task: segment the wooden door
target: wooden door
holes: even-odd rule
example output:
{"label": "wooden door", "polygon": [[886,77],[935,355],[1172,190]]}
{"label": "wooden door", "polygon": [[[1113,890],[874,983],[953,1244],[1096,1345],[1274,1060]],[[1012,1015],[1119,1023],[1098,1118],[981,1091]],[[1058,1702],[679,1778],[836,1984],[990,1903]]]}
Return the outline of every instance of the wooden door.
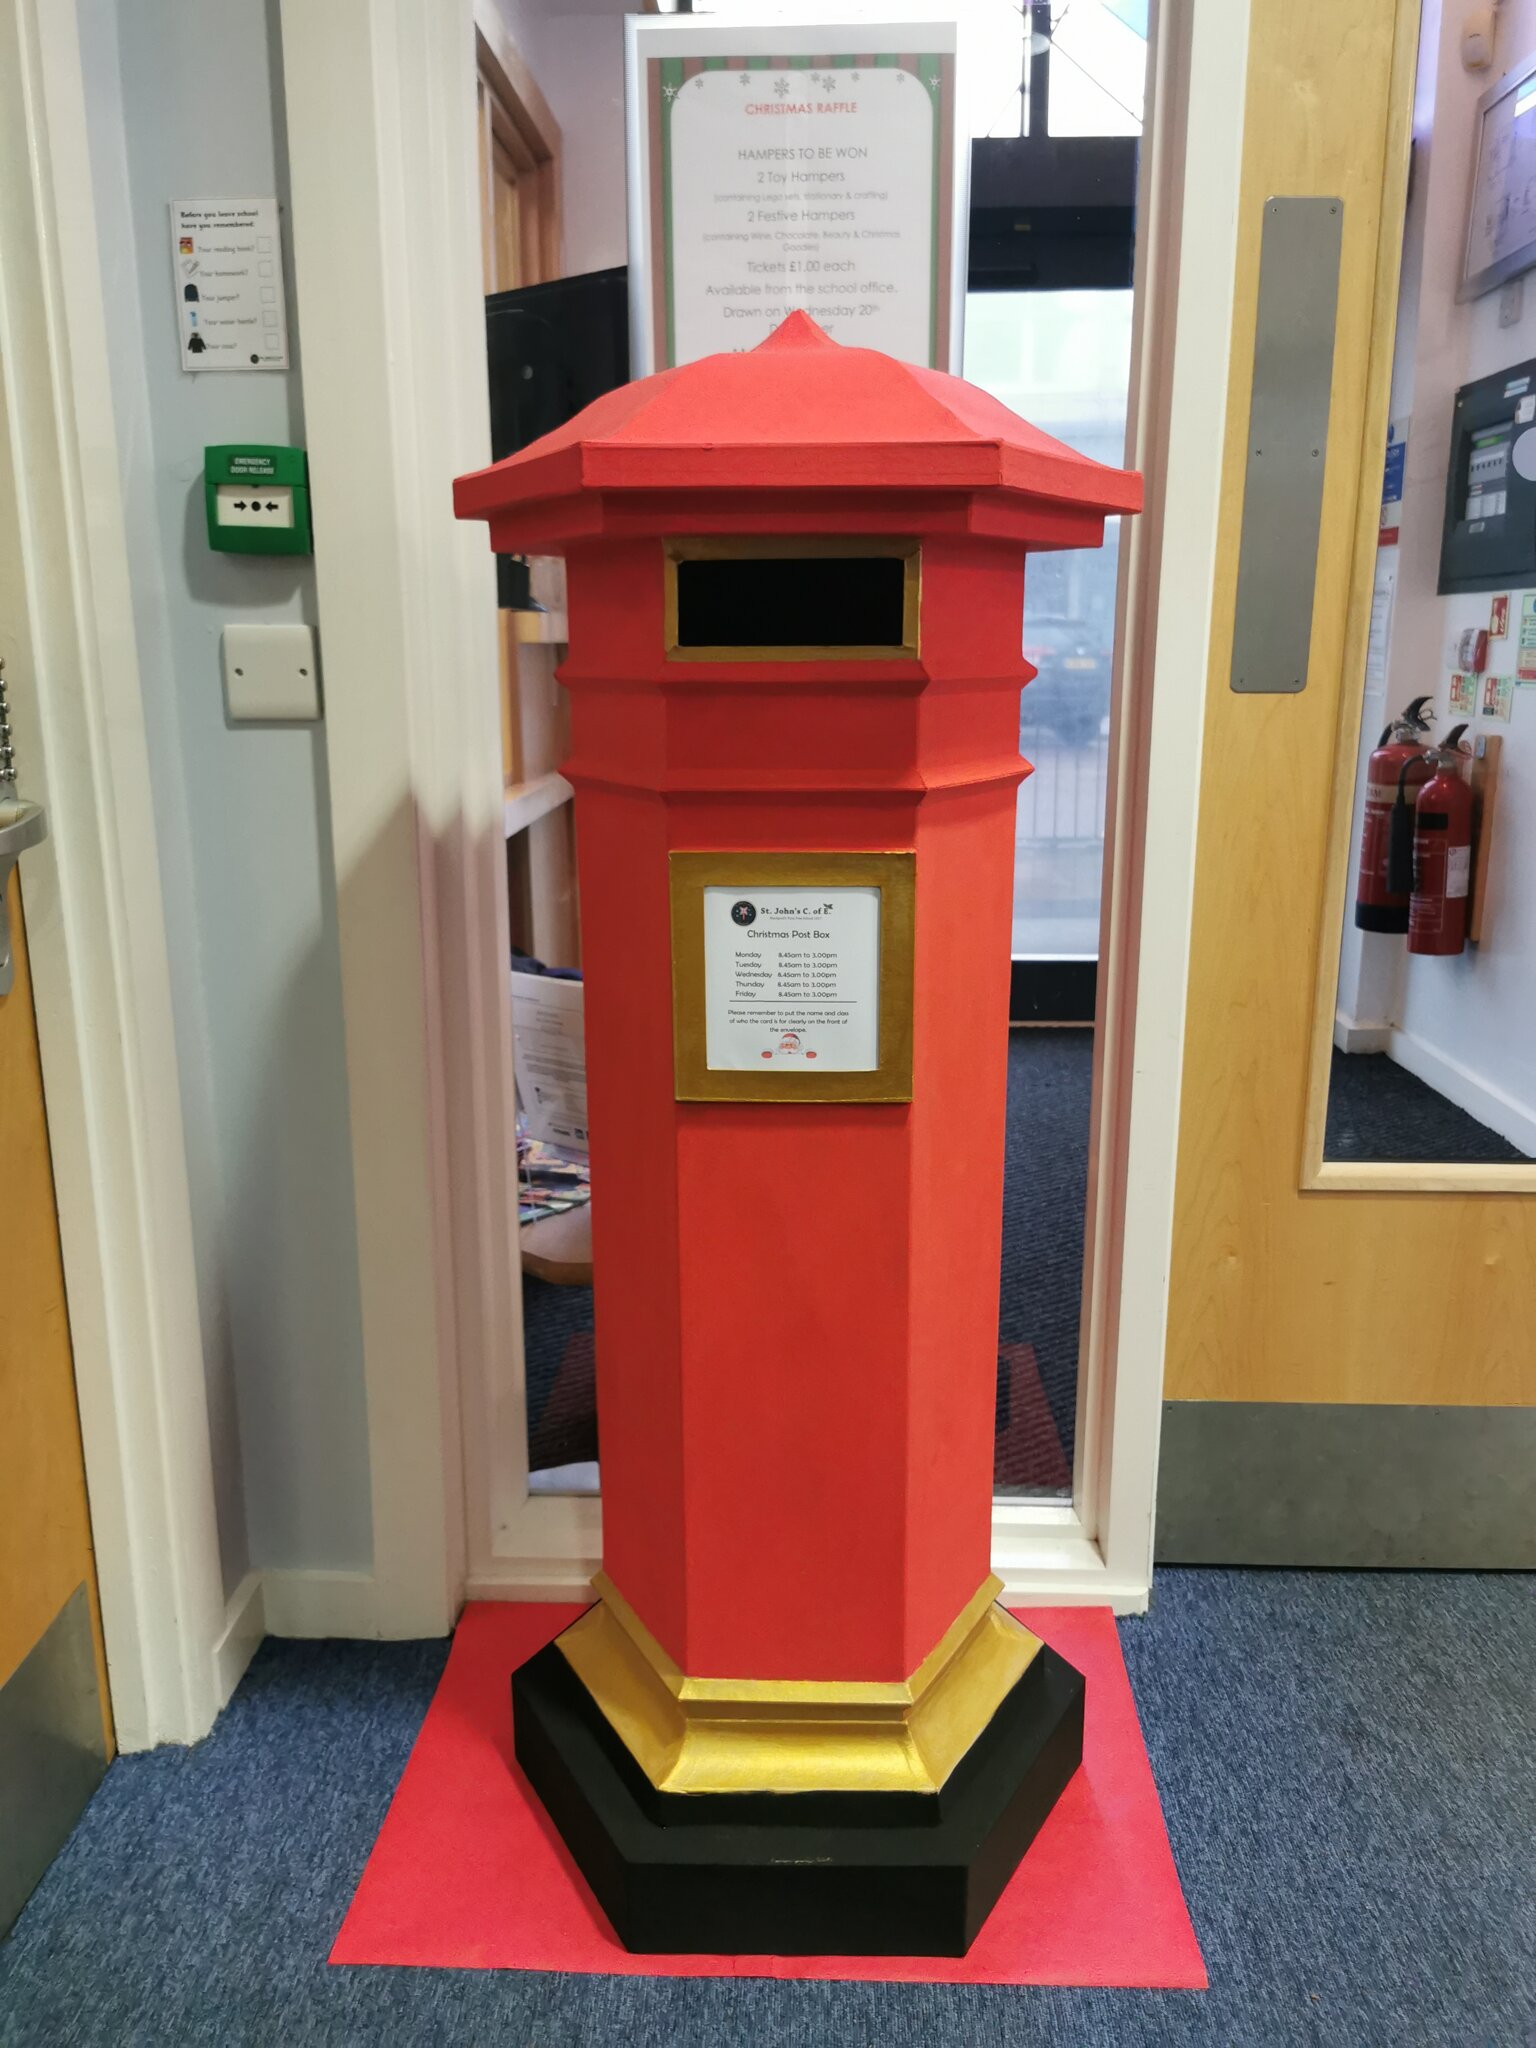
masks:
{"label": "wooden door", "polygon": [[[1308,1171],[1308,1121],[1331,1044],[1348,822],[1371,608],[1411,119],[1418,7],[1387,0],[1300,0],[1252,7],[1234,325],[1225,425],[1223,533],[1211,621],[1166,1370],[1157,1554],[1174,1562],[1489,1564],[1531,1561],[1530,1518],[1514,1465],[1535,1439],[1536,1367],[1530,1310],[1536,1281],[1536,1196],[1458,1190],[1429,1171],[1413,1191],[1341,1183]],[[1243,696],[1230,687],[1263,208],[1273,194],[1336,197],[1345,216],[1322,518],[1306,688],[1295,695]],[[1481,1545],[1495,1506],[1513,1547],[1497,1556]]]}
{"label": "wooden door", "polygon": [[105,1767],[112,1739],[91,1532],[36,1026],[26,952],[19,875],[12,871],[7,897],[16,975],[9,992],[0,997],[0,1315],[0,1933],[7,1927],[68,1834]]}

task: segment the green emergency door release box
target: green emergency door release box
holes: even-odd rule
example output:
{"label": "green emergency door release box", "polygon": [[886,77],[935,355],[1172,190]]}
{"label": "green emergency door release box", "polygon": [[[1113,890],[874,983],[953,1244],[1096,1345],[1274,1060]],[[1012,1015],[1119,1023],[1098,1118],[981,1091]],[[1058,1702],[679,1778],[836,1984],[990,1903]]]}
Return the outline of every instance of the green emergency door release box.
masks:
{"label": "green emergency door release box", "polygon": [[264,554],[311,554],[312,536],[305,450],[286,446],[209,446],[205,450],[205,492],[209,545],[218,550]]}

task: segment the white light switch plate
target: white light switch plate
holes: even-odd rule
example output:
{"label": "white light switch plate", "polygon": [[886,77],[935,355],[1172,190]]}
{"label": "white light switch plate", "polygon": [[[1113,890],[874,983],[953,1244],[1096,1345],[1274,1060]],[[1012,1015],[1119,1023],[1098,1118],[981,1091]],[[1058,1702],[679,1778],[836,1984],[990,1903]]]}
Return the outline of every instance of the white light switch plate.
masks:
{"label": "white light switch plate", "polygon": [[319,680],[313,630],[302,623],[225,624],[222,635],[223,675],[228,719],[232,722],[310,722],[320,718]]}

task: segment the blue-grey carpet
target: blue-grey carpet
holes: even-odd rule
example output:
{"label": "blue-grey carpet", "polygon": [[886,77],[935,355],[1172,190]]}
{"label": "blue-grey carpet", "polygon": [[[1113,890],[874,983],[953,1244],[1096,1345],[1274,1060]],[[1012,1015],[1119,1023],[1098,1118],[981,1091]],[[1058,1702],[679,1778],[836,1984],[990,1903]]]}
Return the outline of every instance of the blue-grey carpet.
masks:
{"label": "blue-grey carpet", "polygon": [[1527,1163],[1528,1155],[1402,1067],[1385,1054],[1346,1054],[1333,1050],[1323,1153],[1327,1160],[1384,1163]]}
{"label": "blue-grey carpet", "polygon": [[[1073,1462],[1091,1103],[1093,1032],[1087,1028],[1015,1028],[1009,1038],[999,1343],[1032,1345],[1068,1472]],[[998,1471],[998,1490],[1031,1489],[1029,1471]]]}
{"label": "blue-grey carpet", "polygon": [[8,2048],[179,2048],[179,2044],[563,2044],[880,2043],[882,2048],[1213,2044],[1211,2048],[1513,2048],[1536,2040],[1536,1710],[1536,1602],[1522,1577],[1165,1570],[1149,1617],[1122,1624],[1122,1638],[1180,1872],[1212,1979],[1208,1994],[649,1979],[328,1967],[324,1961],[444,1663],[443,1644],[268,1643],[207,1743],[118,1761],[0,1953],[0,2041]]}

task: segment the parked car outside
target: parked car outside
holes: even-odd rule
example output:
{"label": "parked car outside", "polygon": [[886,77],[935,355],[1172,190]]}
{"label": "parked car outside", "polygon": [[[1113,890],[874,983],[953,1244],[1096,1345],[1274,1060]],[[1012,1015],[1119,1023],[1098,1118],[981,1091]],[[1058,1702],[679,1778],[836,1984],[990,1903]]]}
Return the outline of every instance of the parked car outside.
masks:
{"label": "parked car outside", "polygon": [[1038,673],[1023,691],[1021,702],[1021,734],[1046,729],[1065,745],[1082,745],[1098,736],[1108,711],[1110,667],[1109,648],[1101,643],[1092,625],[1083,620],[1055,618],[1025,619],[1023,654]]}

